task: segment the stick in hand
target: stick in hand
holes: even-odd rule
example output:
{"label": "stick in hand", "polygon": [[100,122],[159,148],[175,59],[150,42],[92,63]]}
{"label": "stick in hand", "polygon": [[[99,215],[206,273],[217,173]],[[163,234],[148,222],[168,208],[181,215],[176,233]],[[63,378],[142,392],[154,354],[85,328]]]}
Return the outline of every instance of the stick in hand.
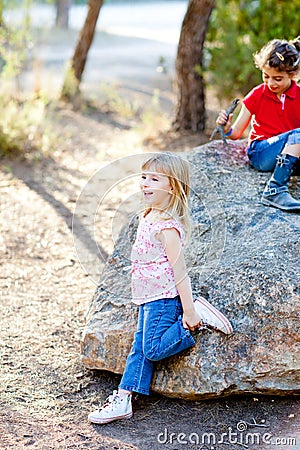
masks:
{"label": "stick in hand", "polygon": [[[227,148],[229,147],[228,144],[224,131],[224,127],[226,123],[223,125],[218,124],[213,131],[211,136],[210,139],[210,140],[214,139],[217,134],[219,133],[224,143]],[[231,113],[233,113],[237,106],[239,102],[239,99],[237,98],[233,100],[230,105],[226,111],[227,119]]]}

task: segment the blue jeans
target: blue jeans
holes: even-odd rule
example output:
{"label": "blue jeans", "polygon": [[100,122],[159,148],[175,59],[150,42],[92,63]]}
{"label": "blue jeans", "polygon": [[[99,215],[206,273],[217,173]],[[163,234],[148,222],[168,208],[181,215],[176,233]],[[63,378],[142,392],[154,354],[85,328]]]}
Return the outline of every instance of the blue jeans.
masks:
{"label": "blue jeans", "polygon": [[276,158],[283,150],[287,146],[296,144],[300,144],[300,128],[298,128],[293,130],[286,132],[265,140],[260,141],[256,140],[251,143],[247,150],[248,157],[251,164],[254,168],[260,171],[273,171],[276,165]]}
{"label": "blue jeans", "polygon": [[195,345],[195,341],[189,330],[184,329],[182,323],[182,308],[180,296],[170,299],[163,299],[143,304],[139,308],[138,324],[131,350],[127,358],[125,369],[120,383],[119,388],[144,394],[149,395],[150,387],[154,366],[154,362],[169,357],[178,353]]}

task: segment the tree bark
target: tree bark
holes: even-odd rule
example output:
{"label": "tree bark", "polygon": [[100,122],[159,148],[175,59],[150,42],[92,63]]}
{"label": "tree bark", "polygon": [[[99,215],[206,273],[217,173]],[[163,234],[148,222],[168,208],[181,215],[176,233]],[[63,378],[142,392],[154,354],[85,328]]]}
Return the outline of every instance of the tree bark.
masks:
{"label": "tree bark", "polygon": [[87,16],[79,37],[73,56],[71,60],[70,67],[65,77],[61,97],[70,99],[79,93],[79,89],[87,59],[89,49],[90,49],[94,36],[97,22],[100,10],[105,0],[89,0]]}
{"label": "tree bark", "polygon": [[95,32],[97,22],[100,10],[105,0],[89,0],[88,5],[88,13],[77,44],[72,60],[72,67],[74,71],[75,78],[80,82],[82,77],[86,62],[89,50],[93,40]]}
{"label": "tree bark", "polygon": [[56,26],[58,27],[67,29],[69,26],[69,13],[71,6],[72,0],[57,0],[56,3]]}
{"label": "tree bark", "polygon": [[188,6],[182,25],[176,60],[175,91],[176,96],[175,115],[172,127],[176,130],[182,130],[203,131],[205,128],[205,121],[206,117],[205,108],[205,90],[202,72],[203,68],[202,62],[204,41],[208,26],[210,16],[214,6],[214,0],[190,0]]}

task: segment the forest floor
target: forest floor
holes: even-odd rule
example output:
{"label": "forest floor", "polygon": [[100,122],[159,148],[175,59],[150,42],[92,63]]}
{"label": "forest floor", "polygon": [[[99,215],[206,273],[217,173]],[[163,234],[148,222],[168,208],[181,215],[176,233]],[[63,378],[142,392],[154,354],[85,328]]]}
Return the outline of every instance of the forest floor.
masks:
{"label": "forest floor", "polygon": [[[0,165],[0,213],[1,217],[0,252],[1,325],[0,408],[0,449],[65,450],[69,449],[172,450],[224,450],[249,449],[300,450],[299,419],[299,397],[284,397],[251,395],[190,402],[153,395],[146,397],[141,396],[134,402],[134,418],[102,426],[91,425],[87,419],[88,413],[105,400],[118,383],[119,375],[87,370],[80,361],[80,342],[85,323],[85,313],[90,304],[103,263],[88,244],[93,238],[89,229],[80,235],[72,233],[72,220],[80,192],[98,170],[108,177],[112,161],[120,160],[120,176],[125,177],[131,173],[130,155],[165,150],[186,152],[208,140],[208,135],[192,134],[179,134],[169,131],[170,119],[160,112],[151,89],[141,89],[130,81],[122,92],[135,96],[133,106],[111,90],[109,105],[102,102],[84,102],[76,108],[57,102],[49,106],[48,119],[55,138],[55,145],[51,153],[32,155],[24,160],[1,160]],[[82,261],[74,247],[81,239],[86,245],[87,250]],[[170,103],[170,90],[162,88],[164,107]],[[251,435],[250,441],[246,443],[241,423],[245,425]],[[36,72],[35,84],[47,80],[42,72]],[[137,106],[139,101],[149,107],[141,112]],[[115,204],[112,198],[112,203],[106,205],[107,210],[114,211]],[[111,230],[104,225],[102,233],[109,236]],[[59,38],[56,47],[51,47],[55,53],[63,41]],[[97,203],[99,191],[92,194]],[[57,69],[53,65],[52,83]],[[136,98],[137,94],[145,94],[142,99]],[[110,251],[108,238],[105,251]],[[212,109],[214,102],[208,102]],[[81,218],[84,224],[84,211]]]}
{"label": "forest floor", "polygon": [[[142,124],[96,107],[77,110],[61,103],[50,116],[58,137],[57,148],[50,155],[24,160],[3,160],[1,166],[1,278],[1,377],[0,448],[20,450],[25,448],[43,450],[83,449],[98,450],[103,449],[140,450],[161,449],[233,450],[242,448],[283,450],[300,448],[299,434],[296,424],[299,419],[299,399],[294,397],[252,396],[231,397],[214,400],[188,402],[159,396],[139,397],[134,406],[135,413],[132,419],[102,426],[91,425],[87,420],[87,414],[106,398],[117,385],[119,376],[108,373],[87,370],[80,362],[80,337],[85,325],[85,314],[94,292],[95,282],[84,271],[74,249],[74,237],[72,233],[72,217],[80,191],[94,173],[117,158],[126,158],[131,154],[160,150],[186,151],[206,141],[208,137],[194,134],[179,135],[163,129],[148,135]],[[239,422],[247,422],[250,433],[256,433],[256,441],[245,443],[243,433],[236,428]],[[128,168],[125,163],[122,175],[126,176]],[[101,265],[97,269],[100,277]],[[222,432],[226,437],[222,443]]]}

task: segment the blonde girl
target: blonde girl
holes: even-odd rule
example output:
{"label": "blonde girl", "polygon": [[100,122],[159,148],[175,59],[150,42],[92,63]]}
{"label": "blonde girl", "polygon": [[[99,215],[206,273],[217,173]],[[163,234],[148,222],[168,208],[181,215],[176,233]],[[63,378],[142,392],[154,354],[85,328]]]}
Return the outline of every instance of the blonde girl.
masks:
{"label": "blonde girl", "polygon": [[[169,153],[158,153],[150,156],[143,164],[140,185],[145,207],[138,227],[136,239],[131,252],[132,271],[132,301],[139,306],[138,325],[119,387],[109,398],[107,403],[89,415],[89,420],[94,423],[103,424],[116,420],[132,417],[131,397],[133,392],[149,395],[151,380],[155,362],[174,355],[195,345],[195,341],[191,333],[202,325],[198,302],[193,301],[191,286],[186,267],[183,251],[184,242],[190,231],[190,223],[188,205],[190,186],[189,166],[187,161],[176,155]],[[210,322],[213,327],[222,330],[222,322],[215,316]]]}

